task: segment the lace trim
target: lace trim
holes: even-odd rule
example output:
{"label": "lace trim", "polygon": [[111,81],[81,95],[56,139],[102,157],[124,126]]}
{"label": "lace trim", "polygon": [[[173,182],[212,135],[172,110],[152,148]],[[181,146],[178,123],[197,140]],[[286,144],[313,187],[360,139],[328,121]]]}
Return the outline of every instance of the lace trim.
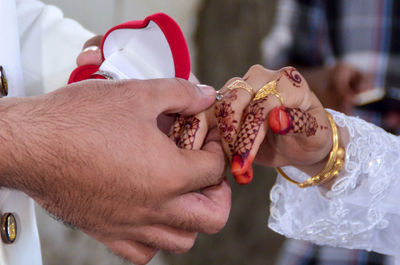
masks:
{"label": "lace trim", "polygon": [[[358,118],[348,117],[343,114],[328,109],[334,118],[338,126],[347,128],[350,136],[350,141],[346,148],[346,154],[345,167],[340,177],[329,191],[323,196],[317,187],[302,189],[286,181],[280,175],[269,196],[271,200],[269,225],[271,229],[288,237],[311,241],[315,243],[352,248],[372,249],[372,238],[377,231],[387,228],[389,223],[385,217],[387,212],[379,206],[395,185],[396,174],[400,169],[400,138],[387,133],[383,130]],[[284,167],[285,172],[290,176],[298,176],[302,179],[309,178],[306,174],[292,167]]]}

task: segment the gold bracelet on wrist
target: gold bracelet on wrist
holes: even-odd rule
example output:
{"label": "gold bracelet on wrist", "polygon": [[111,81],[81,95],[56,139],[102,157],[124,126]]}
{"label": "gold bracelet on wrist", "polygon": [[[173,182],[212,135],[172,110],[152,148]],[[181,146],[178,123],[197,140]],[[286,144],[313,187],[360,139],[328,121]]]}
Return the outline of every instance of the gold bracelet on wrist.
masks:
{"label": "gold bracelet on wrist", "polygon": [[295,184],[302,188],[318,185],[322,184],[335,177],[339,174],[342,169],[344,165],[345,149],[339,146],[339,137],[338,130],[337,126],[332,117],[330,113],[326,112],[329,120],[332,132],[332,149],[329,155],[329,158],[323,170],[316,175],[310,178],[303,182],[298,182],[292,179],[285,174],[281,168],[277,167],[276,169],[279,174],[290,182]]}

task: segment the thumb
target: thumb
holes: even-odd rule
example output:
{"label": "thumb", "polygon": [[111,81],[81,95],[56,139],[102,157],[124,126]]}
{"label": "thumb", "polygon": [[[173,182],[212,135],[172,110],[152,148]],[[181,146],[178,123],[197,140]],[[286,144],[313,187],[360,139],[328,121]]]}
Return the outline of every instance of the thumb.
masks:
{"label": "thumb", "polygon": [[150,80],[152,89],[149,90],[155,102],[154,106],[158,113],[178,113],[185,116],[196,114],[205,110],[211,106],[215,101],[215,97],[216,93],[214,87],[203,85],[196,85],[182,79],[153,79],[155,80]]}

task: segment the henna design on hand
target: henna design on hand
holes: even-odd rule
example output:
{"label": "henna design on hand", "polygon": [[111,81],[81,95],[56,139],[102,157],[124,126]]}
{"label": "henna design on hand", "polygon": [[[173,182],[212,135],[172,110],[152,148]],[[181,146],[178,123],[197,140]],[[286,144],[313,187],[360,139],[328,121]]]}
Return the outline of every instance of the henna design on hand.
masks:
{"label": "henna design on hand", "polygon": [[170,139],[177,145],[178,145],[182,131],[185,121],[185,118],[177,114],[173,125],[169,134]]}
{"label": "henna design on hand", "polygon": [[186,117],[182,117],[179,115],[177,115],[175,122],[171,130],[170,137],[175,143],[179,147],[184,149],[193,150],[196,135],[200,127],[200,120],[194,116]]}
{"label": "henna design on hand", "polygon": [[288,108],[281,106],[273,109],[270,113],[268,119],[271,130],[276,133],[284,135],[288,133],[293,133],[297,134],[300,133],[304,133],[307,137],[315,135],[318,129],[327,129],[327,126],[319,126],[315,117],[307,112],[302,110],[298,108]]}
{"label": "henna design on hand", "polygon": [[301,75],[297,70],[297,69],[293,67],[289,67],[284,69],[284,75],[292,82],[293,86],[297,87],[301,87],[303,82],[303,79]]}
{"label": "henna design on hand", "polygon": [[235,137],[237,134],[237,130],[235,126],[238,122],[234,117],[235,112],[232,108],[232,103],[238,98],[237,94],[237,90],[233,90],[231,93],[225,96],[223,101],[215,105],[215,113],[217,121],[218,127],[221,137],[225,140],[228,145],[230,151],[232,154],[234,145]]}
{"label": "henna design on hand", "polygon": [[262,105],[268,98],[264,98],[254,101],[252,101],[243,116],[243,121],[241,129],[236,139],[233,155],[231,170],[238,184],[247,184],[252,180],[253,176],[251,165],[254,159],[250,154],[252,148],[259,131],[265,119],[264,116],[264,108]]}

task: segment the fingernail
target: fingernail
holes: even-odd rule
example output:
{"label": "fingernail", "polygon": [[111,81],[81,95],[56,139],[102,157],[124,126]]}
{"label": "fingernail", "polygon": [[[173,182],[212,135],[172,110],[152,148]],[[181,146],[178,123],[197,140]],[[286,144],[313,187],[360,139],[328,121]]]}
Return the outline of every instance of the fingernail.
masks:
{"label": "fingernail", "polygon": [[89,51],[100,51],[100,47],[94,45],[92,46],[86,47],[86,48],[82,50],[82,53]]}
{"label": "fingernail", "polygon": [[202,94],[206,96],[213,96],[215,97],[216,92],[214,88],[210,86],[201,84],[198,84],[197,86]]}
{"label": "fingernail", "polygon": [[254,159],[254,158],[250,153],[248,156],[244,157],[242,155],[235,153],[232,157],[231,171],[232,175],[237,176],[245,174],[247,171],[251,171],[252,169],[252,163]]}
{"label": "fingernail", "polygon": [[252,181],[253,177],[253,171],[251,166],[248,171],[241,175],[235,175],[235,180],[238,184],[242,185],[246,185],[250,183]]}
{"label": "fingernail", "polygon": [[275,133],[283,135],[287,134],[290,130],[291,126],[290,125],[290,119],[287,112],[285,107],[279,106],[281,107],[276,107],[270,111],[269,115],[268,116],[268,123],[272,131]]}
{"label": "fingernail", "polygon": [[243,166],[244,168],[244,162],[245,162],[243,158],[239,155],[235,155],[232,157],[231,172],[234,175],[240,175],[244,173]]}

